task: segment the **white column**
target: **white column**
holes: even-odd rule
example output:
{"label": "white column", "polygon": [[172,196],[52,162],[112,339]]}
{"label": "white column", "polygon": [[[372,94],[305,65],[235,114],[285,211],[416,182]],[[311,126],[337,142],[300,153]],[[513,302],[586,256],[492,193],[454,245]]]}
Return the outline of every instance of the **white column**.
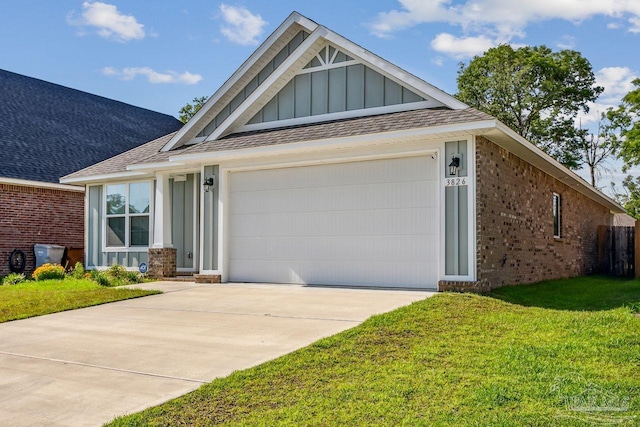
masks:
{"label": "white column", "polygon": [[155,203],[154,220],[154,229],[153,248],[172,248],[172,221],[171,212],[172,214],[171,197],[169,183],[169,173],[158,173],[156,175]]}

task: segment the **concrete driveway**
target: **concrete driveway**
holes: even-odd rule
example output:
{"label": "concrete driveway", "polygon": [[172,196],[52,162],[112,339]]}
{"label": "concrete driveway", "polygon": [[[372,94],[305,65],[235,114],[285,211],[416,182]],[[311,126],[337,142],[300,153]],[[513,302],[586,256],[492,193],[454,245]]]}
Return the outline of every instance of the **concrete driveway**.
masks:
{"label": "concrete driveway", "polygon": [[255,284],[199,285],[191,283],[157,282],[146,286],[164,290],[164,294],[0,324],[0,424],[14,426],[99,425],[119,415],[134,412],[184,394],[217,377],[225,376],[233,371],[250,367],[285,354],[325,337],[355,326],[374,314],[385,312],[430,296],[432,292],[396,290],[378,290]]}

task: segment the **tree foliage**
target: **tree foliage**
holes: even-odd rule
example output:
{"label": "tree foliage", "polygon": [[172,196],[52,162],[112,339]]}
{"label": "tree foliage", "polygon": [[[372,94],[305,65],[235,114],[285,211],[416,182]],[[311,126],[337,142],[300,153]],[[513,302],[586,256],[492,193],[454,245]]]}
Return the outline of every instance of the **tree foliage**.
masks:
{"label": "tree foliage", "polygon": [[192,101],[192,103],[188,103],[179,110],[179,115],[180,113],[179,119],[182,123],[186,123],[190,118],[194,116],[197,112],[207,101],[208,97],[204,96],[200,97],[195,97]]}
{"label": "tree foliage", "polygon": [[627,176],[622,183],[622,192],[618,192],[616,186],[612,182],[612,189],[614,193],[614,197],[619,204],[624,207],[628,214],[640,220],[640,177]]}
{"label": "tree foliage", "polygon": [[495,117],[568,167],[575,169],[581,167],[582,159],[579,143],[579,133],[574,124],[579,111],[588,112],[588,102],[593,102],[604,89],[595,84],[595,77],[590,63],[578,52],[572,50],[552,51],[545,46],[514,48],[508,45],[500,45],[471,60],[468,65],[461,64],[458,73],[458,99]]}
{"label": "tree foliage", "polygon": [[635,79],[632,84],[636,87],[623,97],[621,105],[615,109],[609,109],[607,113],[607,117],[620,133],[621,143],[620,157],[625,161],[625,170],[632,166],[640,164],[640,79]]}

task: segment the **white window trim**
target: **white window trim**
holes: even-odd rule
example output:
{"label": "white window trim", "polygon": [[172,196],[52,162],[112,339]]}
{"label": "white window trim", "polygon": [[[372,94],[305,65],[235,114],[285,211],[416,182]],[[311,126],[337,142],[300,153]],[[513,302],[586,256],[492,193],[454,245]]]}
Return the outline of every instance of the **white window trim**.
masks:
{"label": "white window trim", "polygon": [[[147,252],[152,243],[154,210],[154,181],[150,180],[116,182],[102,185],[102,213],[101,217],[102,253],[119,252]],[[128,213],[129,194],[129,185],[139,183],[149,183],[149,214],[132,214]],[[126,185],[126,195],[127,201],[124,215],[108,215],[106,203],[107,195],[107,187],[111,185]],[[147,246],[130,246],[130,217],[149,216],[149,241]],[[125,215],[125,246],[107,246],[107,221],[109,217],[120,217]]]}
{"label": "white window trim", "polygon": [[[552,201],[553,218],[554,220],[553,229],[554,239],[558,239],[562,238],[562,198],[559,193],[553,192]],[[557,234],[555,228],[556,206],[557,208],[558,227]],[[557,197],[557,205],[553,203]]]}

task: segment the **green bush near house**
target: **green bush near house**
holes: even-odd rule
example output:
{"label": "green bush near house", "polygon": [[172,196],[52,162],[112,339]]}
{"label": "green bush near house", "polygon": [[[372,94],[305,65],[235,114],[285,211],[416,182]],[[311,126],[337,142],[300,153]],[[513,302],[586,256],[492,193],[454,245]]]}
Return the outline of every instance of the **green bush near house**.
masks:
{"label": "green bush near house", "polygon": [[93,280],[101,286],[110,287],[122,286],[134,284],[142,283],[143,279],[142,275],[136,272],[129,271],[124,267],[120,265],[114,264],[106,270],[92,270],[90,274],[91,279]]}
{"label": "green bush near house", "polygon": [[74,267],[70,274],[73,277],[77,279],[82,279],[84,278],[86,273],[84,267],[81,262],[77,262]]}
{"label": "green bush near house", "polygon": [[56,264],[52,264],[46,263],[36,269],[32,275],[33,279],[37,281],[49,280],[64,279],[66,274],[64,268],[60,265]]}
{"label": "green bush near house", "polygon": [[16,285],[16,284],[24,282],[26,280],[26,276],[24,274],[20,273],[10,273],[10,274],[0,280],[0,284],[5,285]]}

